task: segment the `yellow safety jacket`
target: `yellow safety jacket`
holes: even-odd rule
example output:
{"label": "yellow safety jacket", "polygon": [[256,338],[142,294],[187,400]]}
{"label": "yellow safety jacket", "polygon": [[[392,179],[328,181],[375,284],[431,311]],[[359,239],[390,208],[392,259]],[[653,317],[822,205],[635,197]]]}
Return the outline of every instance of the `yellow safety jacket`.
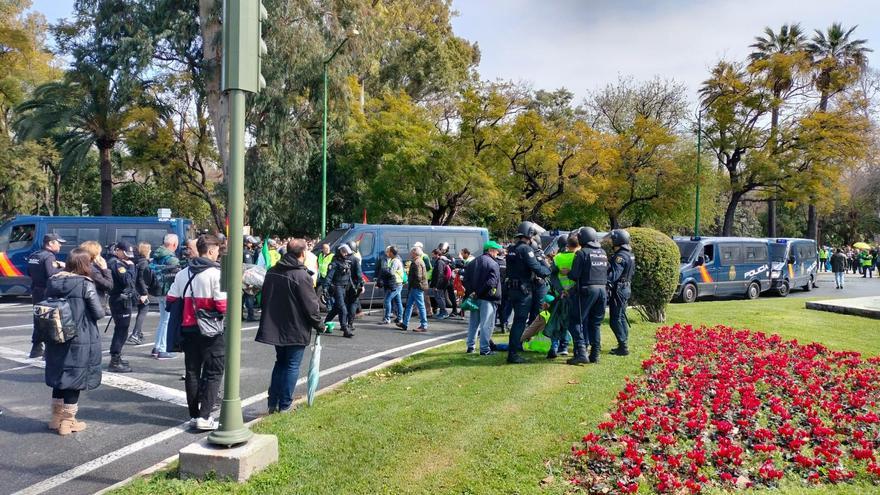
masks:
{"label": "yellow safety jacket", "polygon": [[326,277],[331,263],[335,254],[331,253],[325,255],[322,251],[318,256],[319,273],[322,278]]}
{"label": "yellow safety jacket", "polygon": [[558,254],[552,259],[559,272],[557,277],[562,287],[567,290],[576,283],[567,276],[573,264],[576,252],[563,252]]}

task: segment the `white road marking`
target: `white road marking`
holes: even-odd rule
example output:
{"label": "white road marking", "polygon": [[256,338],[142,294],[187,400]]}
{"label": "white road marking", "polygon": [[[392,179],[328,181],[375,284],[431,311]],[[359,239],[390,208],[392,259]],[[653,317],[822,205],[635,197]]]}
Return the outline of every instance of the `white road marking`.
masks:
{"label": "white road marking", "polygon": [[30,324],[17,325],[0,327],[0,331],[5,330],[11,330],[22,329],[33,328],[33,323],[28,323]]}
{"label": "white road marking", "polygon": [[30,365],[22,365],[24,366],[20,366],[12,368],[0,370],[0,374],[1,373],[20,370],[29,368],[33,367]]}
{"label": "white road marking", "polygon": [[[163,431],[66,471],[14,493],[11,495],[39,495],[55,488],[69,481],[89,473],[134,453],[169,439],[188,430],[189,421],[180,425]],[[447,340],[451,343],[455,338],[466,334],[465,331],[420,341],[366,356],[328,369],[320,372],[319,376],[324,376],[391,353],[440,340]],[[247,404],[252,404],[267,397],[265,392],[249,398],[243,401],[243,407]],[[399,361],[396,359],[370,369],[374,370],[387,366]],[[297,384],[305,383],[307,377],[297,380]],[[248,427],[260,419],[260,417],[248,423]],[[447,344],[445,342],[437,346]],[[0,348],[1,353],[4,348]]]}

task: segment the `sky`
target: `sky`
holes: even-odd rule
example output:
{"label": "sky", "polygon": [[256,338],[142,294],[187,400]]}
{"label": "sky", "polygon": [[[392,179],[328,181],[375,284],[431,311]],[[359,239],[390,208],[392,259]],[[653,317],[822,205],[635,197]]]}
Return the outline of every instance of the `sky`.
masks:
{"label": "sky", "polygon": [[[868,46],[878,51],[868,58],[880,60],[880,17],[877,13],[877,0],[453,0],[453,7],[461,14],[452,20],[456,34],[478,44],[482,54],[479,71],[484,80],[501,79],[528,82],[536,89],[567,88],[580,97],[616,81],[619,76],[631,76],[640,81],[659,76],[686,84],[694,101],[700,82],[706,79],[710,67],[721,58],[742,59],[749,53],[749,46],[767,25],[776,28],[784,23],[799,22],[806,31],[826,27],[836,21],[848,26],[859,25],[854,35],[869,40]],[[70,14],[73,0],[32,0],[34,9],[42,12],[51,23]]]}

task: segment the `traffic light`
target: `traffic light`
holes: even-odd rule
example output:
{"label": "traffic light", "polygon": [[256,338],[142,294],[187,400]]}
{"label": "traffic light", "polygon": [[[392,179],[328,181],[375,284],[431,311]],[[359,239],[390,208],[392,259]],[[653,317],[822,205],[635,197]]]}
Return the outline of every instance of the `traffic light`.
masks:
{"label": "traffic light", "polygon": [[268,51],[262,36],[262,22],[268,18],[267,11],[260,0],[225,0],[223,24],[223,53],[222,90],[241,90],[256,93],[265,87],[265,80],[261,73],[261,61]]}

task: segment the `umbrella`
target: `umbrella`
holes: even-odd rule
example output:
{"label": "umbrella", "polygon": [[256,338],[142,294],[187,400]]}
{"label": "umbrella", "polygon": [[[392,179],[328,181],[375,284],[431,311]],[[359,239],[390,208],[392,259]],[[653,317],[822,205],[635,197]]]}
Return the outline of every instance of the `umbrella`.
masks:
{"label": "umbrella", "polygon": [[[309,366],[307,389],[307,402],[309,406],[313,405],[319,381],[320,356],[321,352],[320,333],[317,333],[315,343],[312,349],[312,354]],[[328,331],[332,329],[332,323],[328,323],[326,326]]]}
{"label": "umbrella", "polygon": [[852,247],[856,249],[871,249],[870,245],[864,242],[858,242],[852,245]]}

